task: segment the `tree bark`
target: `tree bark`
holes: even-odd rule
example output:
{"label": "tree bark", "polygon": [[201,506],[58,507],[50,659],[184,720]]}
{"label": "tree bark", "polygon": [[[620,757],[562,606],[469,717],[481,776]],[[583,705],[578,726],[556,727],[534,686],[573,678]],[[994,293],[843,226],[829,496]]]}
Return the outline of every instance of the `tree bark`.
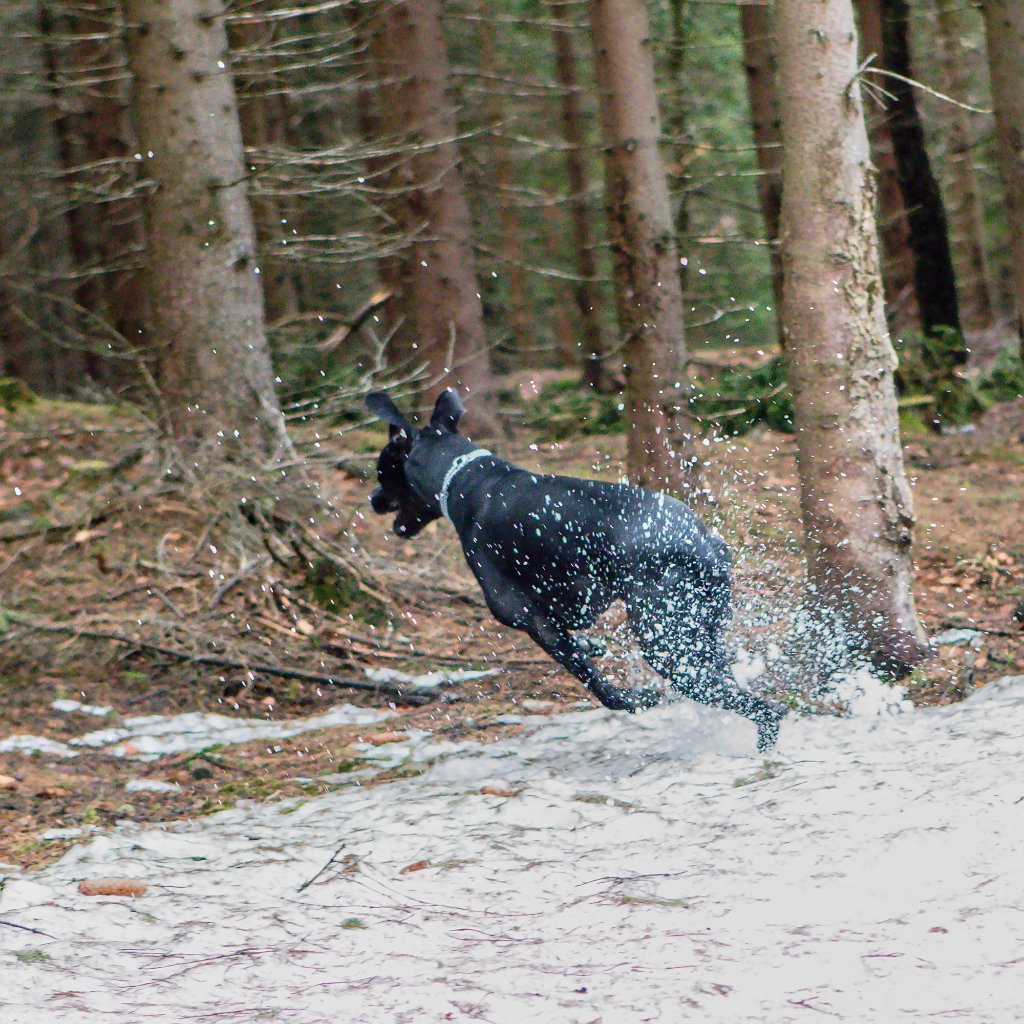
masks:
{"label": "tree bark", "polygon": [[[580,364],[578,334],[570,315],[570,307],[576,303],[576,290],[574,283],[560,278],[550,278],[550,285],[552,298],[551,325],[557,363],[562,368],[568,370],[578,369]],[[543,233],[545,253],[552,267],[557,266],[561,259],[560,243],[564,232],[563,212],[555,196],[549,196],[543,208],[544,220],[546,229]]]}
{"label": "tree bark", "polygon": [[687,493],[694,486],[693,426],[690,418],[682,299],[678,273],[679,262],[664,167],[659,150],[660,128],[646,0],[591,0],[590,15],[604,144],[606,209],[615,275],[618,320],[623,337],[629,431],[627,449],[629,475],[637,484]]}
{"label": "tree bark", "polygon": [[[138,265],[144,244],[139,204],[130,194],[136,182],[134,168],[124,169],[130,157],[138,149],[130,121],[128,87],[120,71],[126,59],[121,21],[115,0],[83,0],[73,8],[56,14],[53,20],[54,35],[71,41],[49,47],[58,116],[55,120],[65,171],[75,176],[82,196],[70,207],[68,218],[72,251],[76,267],[75,301],[98,321],[105,321],[111,332],[86,329],[89,342],[84,364],[92,376],[117,390],[137,386],[141,380],[133,361],[142,357],[138,347],[143,335],[144,286]],[[52,20],[47,13],[43,30]]]}
{"label": "tree bark", "polygon": [[[688,172],[689,154],[679,152],[690,141],[689,122],[689,98],[692,91],[686,82],[687,8],[689,0],[669,0],[670,38],[667,47],[667,72],[670,104],[664,127],[667,138],[671,140],[674,156],[667,169],[670,202],[674,200],[675,206],[673,217],[677,247],[682,254],[691,232],[691,222],[689,194],[690,176]],[[689,261],[681,258],[678,265],[680,289],[685,301],[689,282]]]}
{"label": "tree bark", "polygon": [[[533,344],[526,298],[526,282],[522,248],[522,235],[514,190],[514,173],[508,145],[503,136],[505,129],[502,102],[496,90],[497,85],[487,85],[485,107],[490,133],[489,147],[500,233],[501,270],[507,281],[508,322],[511,329],[513,352],[525,354]],[[495,45],[489,0],[476,0],[477,28],[482,71],[494,82],[500,77],[499,63]]]}
{"label": "tree bark", "polygon": [[488,358],[479,290],[475,275],[470,215],[465,190],[465,178],[456,139],[457,127],[455,113],[444,94],[450,71],[442,26],[440,0],[388,0],[377,11],[378,22],[372,45],[389,117],[411,148],[396,171],[401,190],[395,206],[402,226],[411,243],[409,304],[416,331],[415,352],[426,364],[435,389],[450,386],[461,389],[467,397],[465,423],[472,434],[495,433],[498,425],[489,401],[494,389]]}
{"label": "tree bark", "polygon": [[856,37],[850,0],[779,0],[776,5],[780,98],[785,149],[781,240],[785,274],[784,326],[795,405],[801,497],[810,590],[820,617],[837,621],[836,636],[845,636],[853,653],[899,675],[927,655],[910,588],[913,515],[910,491],[903,468],[893,374],[896,364],[884,317],[869,152],[857,77]]}
{"label": "tree bark", "polygon": [[54,127],[53,98],[46,86],[47,69],[44,51],[38,37],[41,10],[38,0],[10,0],[0,6],[0,374],[18,376],[33,390],[46,395],[70,395],[83,381],[81,353],[62,346],[69,333],[72,267],[71,248],[58,139]]}
{"label": "tree bark", "polygon": [[[869,103],[866,113],[871,153],[877,177],[877,219],[883,255],[882,271],[889,328],[897,335],[921,330],[921,314],[917,298],[914,275],[914,258],[910,243],[910,233],[889,122],[890,114],[879,102]],[[876,67],[881,63],[883,50],[880,0],[857,0],[861,43],[860,54],[863,61],[873,56]]]}
{"label": "tree bark", "polygon": [[[983,212],[974,160],[975,135],[970,112],[959,105],[943,103],[942,116],[947,129],[948,180],[951,201],[949,205],[949,222],[952,250],[958,284],[961,314],[968,330],[983,330],[991,326],[993,318],[990,279],[984,244]],[[961,0],[937,0],[937,36],[940,78],[944,91],[954,99],[966,104],[970,95],[970,80],[963,46],[965,9]]]}
{"label": "tree bark", "polygon": [[[393,194],[384,200],[384,206],[395,207],[398,184],[394,171],[395,158],[384,153],[395,141],[389,133],[394,130],[394,111],[387,112],[377,101],[387,89],[386,83],[377,81],[372,43],[374,32],[378,31],[373,15],[375,10],[356,0],[350,0],[345,9],[348,26],[353,38],[353,49],[362,69],[356,80],[355,106],[356,122],[361,136],[369,151],[365,161],[367,177],[376,189]],[[410,272],[410,254],[401,252],[384,254],[376,259],[377,274],[381,287],[391,295],[378,314],[388,363],[393,366],[409,360],[413,353],[411,325],[406,321],[404,303]],[[399,217],[389,210],[389,218],[396,221]]]}
{"label": "tree bark", "polygon": [[[249,199],[259,247],[263,253],[261,271],[267,318],[271,323],[299,312],[299,300],[293,271],[287,260],[278,258],[281,238],[290,231],[291,225],[282,226],[282,221],[289,221],[284,204],[272,195],[253,193]],[[284,97],[277,95],[263,95],[258,82],[236,73],[235,77],[241,133],[244,147],[263,153],[271,146],[283,140]],[[257,18],[229,27],[229,44],[237,56],[248,51],[257,52],[273,39],[273,31],[264,18]],[[260,12],[252,10],[253,17]]]}
{"label": "tree bark", "polygon": [[267,459],[287,448],[287,438],[275,391],[266,337],[253,223],[246,195],[246,177],[237,106],[228,61],[222,0],[122,0],[129,27],[128,42],[144,170],[153,183],[146,200],[149,340],[156,352],[157,378],[165,406],[165,428],[187,453],[203,448],[226,458]]}
{"label": "tree bark", "polygon": [[591,213],[588,203],[589,184],[586,163],[586,131],[579,100],[579,86],[576,57],[570,20],[571,6],[559,0],[553,0],[551,7],[556,74],[561,91],[561,117],[566,157],[572,237],[577,279],[573,292],[582,330],[583,383],[602,390],[607,377],[604,361],[605,348],[600,319],[600,304],[596,280],[597,268],[590,222]]}
{"label": "tree bark", "polygon": [[1021,338],[1021,351],[1024,358],[1024,7],[1019,0],[983,0],[982,7],[984,13],[998,151],[999,170],[1003,185],[1011,245],[1018,331]]}
{"label": "tree bark", "polygon": [[777,320],[783,304],[783,270],[778,238],[781,209],[783,148],[776,82],[776,60],[772,11],[769,0],[741,0],[739,10],[750,117],[759,170],[758,193],[770,254],[773,290]]}
{"label": "tree bark", "polygon": [[[923,129],[912,85],[903,79],[913,79],[909,32],[909,0],[881,0],[883,56],[884,68],[899,75],[901,79],[886,77],[881,84],[893,97],[889,128],[893,140],[900,185],[906,210],[914,261],[915,283],[923,330],[928,334],[943,326],[961,332],[956,283],[944,206],[927,151]],[[962,348],[957,361],[966,362],[966,348]]]}

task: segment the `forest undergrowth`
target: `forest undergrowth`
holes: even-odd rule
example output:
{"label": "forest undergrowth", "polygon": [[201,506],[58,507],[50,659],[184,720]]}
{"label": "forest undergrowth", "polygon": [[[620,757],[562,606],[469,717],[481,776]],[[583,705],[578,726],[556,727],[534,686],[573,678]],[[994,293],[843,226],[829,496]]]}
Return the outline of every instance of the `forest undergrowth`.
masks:
{"label": "forest undergrowth", "polygon": [[[74,759],[0,752],[0,861],[37,865],[61,853],[71,839],[39,840],[40,830],[183,817],[215,811],[243,797],[265,798],[324,792],[363,763],[355,743],[384,743],[417,728],[453,738],[502,736],[521,727],[505,719],[512,709],[555,713],[590,704],[578,681],[558,671],[526,637],[493,622],[447,523],[434,523],[414,542],[399,541],[368,506],[375,457],[384,435],[379,423],[297,429],[298,448],[311,454],[300,471],[264,480],[201,477],[203,484],[168,475],[156,434],[144,419],[114,407],[36,400],[0,413],[0,738],[25,733],[65,741],[97,727],[87,713],[54,713],[55,699],[113,707],[113,718],[198,711],[252,719],[304,717],[343,702],[395,711],[384,723],[320,730],[267,746],[265,742],[133,764],[133,774],[177,782],[176,791],[124,794],[125,761],[87,749]],[[914,486],[917,517],[915,596],[927,630],[938,639],[935,656],[909,679],[909,696],[918,704],[950,703],[1002,676],[1024,672],[1024,547],[1019,520],[1024,501],[1024,399],[996,404],[974,423],[939,435],[912,425],[905,439],[905,458]],[[795,448],[792,436],[760,426],[741,437],[703,444],[710,501],[702,513],[730,542],[736,558],[736,646],[776,641],[799,601],[801,562]],[[538,390],[524,374],[509,405],[513,433],[501,453],[537,471],[617,479],[625,462],[623,434],[577,432],[544,441],[529,419]],[[408,681],[425,673],[497,669],[481,678],[426,689]],[[612,649],[611,672],[632,672],[628,651]],[[374,784],[412,769],[401,766],[375,776]]]}

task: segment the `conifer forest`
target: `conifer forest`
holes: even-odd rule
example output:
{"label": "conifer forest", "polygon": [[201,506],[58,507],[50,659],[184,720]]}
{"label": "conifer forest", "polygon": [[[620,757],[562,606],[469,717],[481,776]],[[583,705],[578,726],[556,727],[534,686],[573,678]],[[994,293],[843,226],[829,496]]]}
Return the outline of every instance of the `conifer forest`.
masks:
{"label": "conifer forest", "polygon": [[[0,3],[0,1006],[9,998],[14,1022],[196,1019],[544,1022],[901,1020],[1011,1021],[1023,894],[1009,865],[1024,836],[1013,778],[1024,711],[1024,2],[1014,0],[5,0]],[[77,911],[97,907],[79,941]]]}

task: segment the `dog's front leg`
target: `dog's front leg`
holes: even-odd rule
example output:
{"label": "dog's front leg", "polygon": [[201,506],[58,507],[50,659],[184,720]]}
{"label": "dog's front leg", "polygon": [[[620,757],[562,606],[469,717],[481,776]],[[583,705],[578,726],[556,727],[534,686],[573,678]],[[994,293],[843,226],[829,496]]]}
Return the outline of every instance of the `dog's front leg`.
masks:
{"label": "dog's front leg", "polygon": [[608,682],[596,668],[590,659],[587,647],[569,633],[541,613],[533,612],[520,627],[559,664],[578,678],[603,705],[609,709],[633,712],[640,708],[652,707],[664,699],[661,691],[649,688],[641,690],[624,689]]}
{"label": "dog's front leg", "polygon": [[560,665],[578,678],[603,705],[611,709],[631,711],[653,706],[664,698],[662,692],[654,689],[634,690],[616,687],[605,679],[590,660],[589,644],[580,641],[550,617],[538,603],[535,596],[524,591],[516,582],[484,556],[475,544],[467,552],[467,560],[483,591],[488,607],[499,622],[525,632]]}

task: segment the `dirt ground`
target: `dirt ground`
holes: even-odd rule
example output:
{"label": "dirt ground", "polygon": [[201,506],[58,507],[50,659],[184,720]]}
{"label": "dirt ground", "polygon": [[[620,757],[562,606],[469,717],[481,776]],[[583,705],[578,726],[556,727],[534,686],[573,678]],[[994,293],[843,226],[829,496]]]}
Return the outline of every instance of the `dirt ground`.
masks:
{"label": "dirt ground", "polygon": [[[367,507],[373,451],[384,433],[377,425],[337,434],[309,430],[301,438],[321,494],[333,506],[300,534],[275,529],[279,507],[260,511],[263,531],[239,532],[223,496],[165,479],[152,430],[137,417],[105,407],[40,402],[0,415],[0,739],[16,734],[42,735],[60,741],[143,714],[207,711],[243,718],[292,718],[321,712],[340,702],[394,709],[396,715],[377,725],[326,729],[285,739],[138,762],[86,750],[75,758],[0,752],[0,864],[40,865],[59,855],[74,838],[40,839],[46,829],[103,828],[121,820],[160,821],[210,813],[243,798],[282,798],[330,791],[366,763],[355,743],[380,743],[417,728],[450,738],[496,736],[520,728],[501,719],[511,711],[573,709],[590,703],[578,681],[558,671],[527,639],[492,622],[447,523],[432,524],[416,542],[400,542]],[[915,593],[921,618],[932,635],[963,626],[979,632],[974,643],[948,642],[908,682],[917,703],[949,703],[1003,675],[1024,673],[1024,632],[1014,613],[1024,597],[1024,399],[994,407],[974,427],[952,435],[914,434],[904,447],[918,514]],[[791,594],[800,564],[794,439],[760,429],[733,442],[709,445],[709,487],[718,501],[708,513],[739,554],[738,592]],[[624,438],[606,435],[537,446],[521,435],[501,452],[536,470],[617,478],[623,464]],[[442,668],[501,668],[475,682],[447,685],[427,702],[335,684],[381,666],[416,674]],[[115,708],[101,723],[88,714],[53,710],[61,697]],[[127,775],[179,784],[174,793],[125,793]],[[401,765],[362,782],[375,785],[417,769]],[[344,587],[331,576],[341,565]]]}

